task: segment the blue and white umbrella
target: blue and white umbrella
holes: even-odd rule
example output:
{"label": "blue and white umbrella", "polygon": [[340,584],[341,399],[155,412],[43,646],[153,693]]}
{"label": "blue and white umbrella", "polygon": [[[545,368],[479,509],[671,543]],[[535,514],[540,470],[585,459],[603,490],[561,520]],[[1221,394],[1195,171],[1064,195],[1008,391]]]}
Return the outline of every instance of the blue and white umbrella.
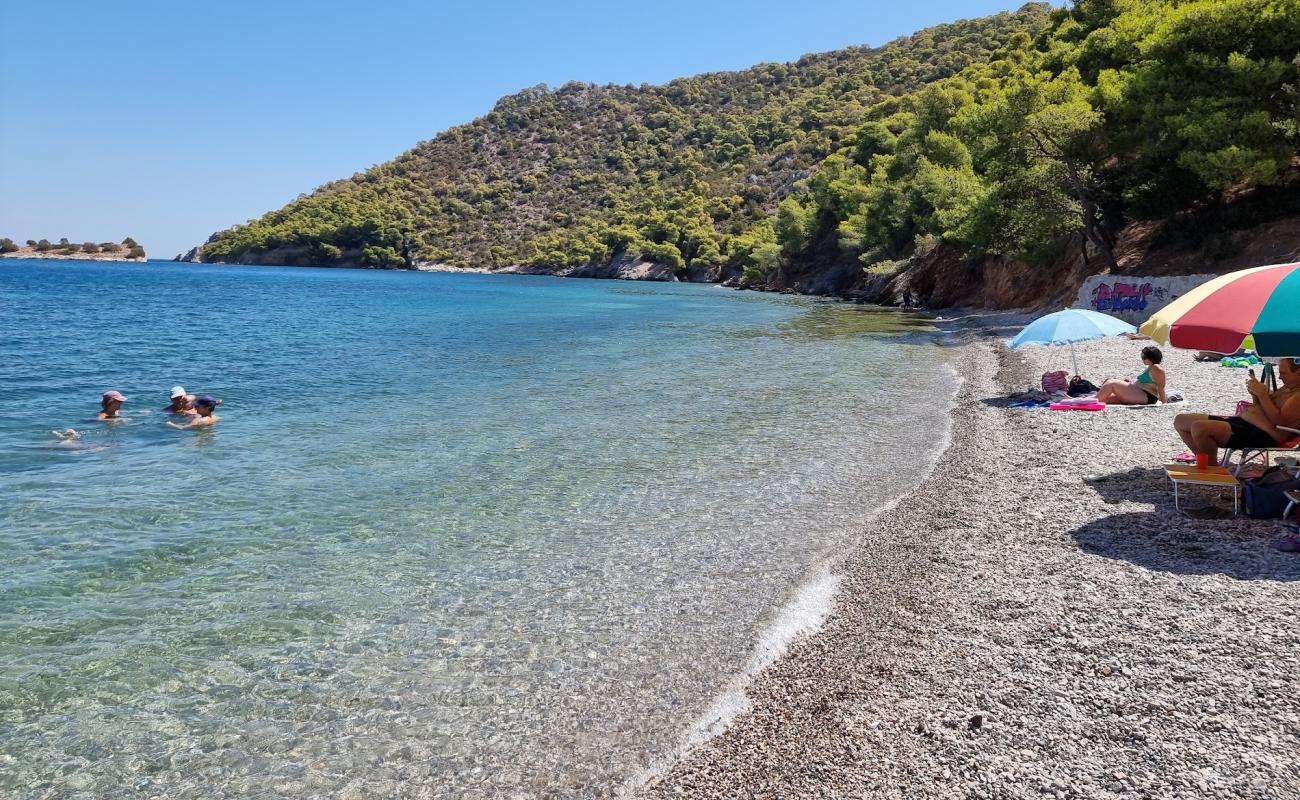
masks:
{"label": "blue and white umbrella", "polygon": [[1040,317],[1029,324],[1008,343],[1012,349],[1028,344],[1059,345],[1070,345],[1075,375],[1079,374],[1077,359],[1073,344],[1077,342],[1093,340],[1121,334],[1136,332],[1136,327],[1113,316],[1085,309],[1067,309]]}

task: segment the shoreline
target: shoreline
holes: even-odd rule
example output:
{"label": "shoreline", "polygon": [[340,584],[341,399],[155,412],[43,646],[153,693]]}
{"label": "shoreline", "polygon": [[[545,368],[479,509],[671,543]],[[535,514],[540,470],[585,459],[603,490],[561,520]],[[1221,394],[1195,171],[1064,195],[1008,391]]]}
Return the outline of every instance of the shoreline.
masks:
{"label": "shoreline", "polygon": [[[748,693],[749,688],[769,667],[787,656],[791,647],[804,638],[818,634],[834,610],[841,590],[844,565],[855,543],[850,540],[830,549],[809,566],[807,573],[787,600],[775,608],[759,628],[759,635],[744,666],[726,679],[724,686],[708,698],[706,708],[694,716],[671,751],[658,756],[622,784],[619,796],[634,796],[659,782],[679,763],[727,731],[738,718],[753,711],[753,703]],[[953,384],[944,429],[927,459],[925,474],[929,476],[940,464],[953,443],[955,413],[965,382],[963,374],[951,368]],[[866,536],[872,524],[907,500],[913,492],[905,490],[873,509],[858,535]]]}
{"label": "shoreline", "polygon": [[[819,629],[802,637],[744,687],[749,706],[726,730],[696,746],[643,786],[642,797],[1070,797],[1294,797],[1300,790],[1300,675],[1292,674],[1300,660],[1300,558],[1271,549],[1279,526],[1214,511],[1204,520],[1176,515],[1159,466],[1181,447],[1169,426],[1176,412],[1216,410],[1240,393],[1239,377],[1214,365],[1195,365],[1187,353],[1168,351],[1172,390],[1188,393],[1187,404],[1091,414],[1010,409],[996,400],[1059,364],[1061,351],[1035,347],[1014,354],[988,334],[952,350],[961,381],[947,449],[916,488],[875,518],[832,568],[840,586]],[[1126,374],[1139,344],[1116,339],[1079,348],[1085,375]]]}
{"label": "shoreline", "polygon": [[22,250],[9,253],[0,254],[0,259],[33,260],[57,260],[115,262],[144,263],[148,261],[147,257],[134,258],[112,254],[93,254],[89,253],[59,254],[47,252],[28,252],[27,247]]}

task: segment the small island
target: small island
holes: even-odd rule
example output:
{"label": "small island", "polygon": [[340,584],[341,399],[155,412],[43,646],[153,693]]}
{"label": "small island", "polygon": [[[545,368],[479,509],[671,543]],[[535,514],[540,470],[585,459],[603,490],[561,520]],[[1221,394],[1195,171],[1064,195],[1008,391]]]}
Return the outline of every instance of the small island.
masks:
{"label": "small island", "polygon": [[63,237],[56,243],[52,243],[47,239],[27,240],[25,245],[20,245],[9,238],[0,238],[0,258],[51,259],[72,259],[106,261],[132,261],[141,262],[147,259],[145,250],[137,241],[128,236],[119,243],[113,242],[93,243],[95,242],[74,243]]}

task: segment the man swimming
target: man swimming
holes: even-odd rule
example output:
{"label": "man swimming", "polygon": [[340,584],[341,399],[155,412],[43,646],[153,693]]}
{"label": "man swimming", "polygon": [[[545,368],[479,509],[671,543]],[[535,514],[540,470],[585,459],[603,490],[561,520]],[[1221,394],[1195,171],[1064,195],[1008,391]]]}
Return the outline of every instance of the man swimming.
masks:
{"label": "man swimming", "polygon": [[215,425],[219,421],[219,417],[214,414],[215,408],[219,401],[209,396],[205,395],[197,398],[193,401],[195,415],[187,424],[179,424],[168,420],[166,425],[179,430],[184,430]]}
{"label": "man swimming", "polygon": [[[179,385],[171,387],[170,394],[170,403],[162,409],[168,413],[181,416],[192,416],[196,414],[195,405],[196,395],[187,394],[185,389]],[[217,406],[222,404],[224,400],[218,398],[214,401]]]}
{"label": "man swimming", "polygon": [[170,393],[170,401],[168,405],[163,408],[165,412],[176,415],[192,416],[197,413],[193,406],[193,396],[188,395],[182,386],[176,385],[171,388]]}

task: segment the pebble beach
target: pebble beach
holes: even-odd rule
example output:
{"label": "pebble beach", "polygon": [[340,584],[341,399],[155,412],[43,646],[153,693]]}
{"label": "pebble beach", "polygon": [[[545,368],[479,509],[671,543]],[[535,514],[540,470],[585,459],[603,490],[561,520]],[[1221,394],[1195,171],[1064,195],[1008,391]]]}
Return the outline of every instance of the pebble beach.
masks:
{"label": "pebble beach", "polygon": [[[963,378],[950,445],[932,472],[918,465],[917,488],[897,506],[866,520],[859,541],[832,568],[840,588],[821,628],[797,640],[745,689],[749,706],[724,732],[693,748],[640,791],[647,798],[1300,798],[1300,556],[1275,550],[1282,525],[1233,515],[1231,493],[1193,489],[1185,515],[1176,512],[1162,466],[1185,448],[1171,428],[1179,412],[1229,413],[1245,393],[1246,372],[1194,361],[1188,352],[1165,349],[1170,391],[1185,395],[1185,403],[1089,413],[1007,408],[1005,396],[1037,383],[1042,372],[1069,367],[1069,350],[1032,347],[1009,352],[1000,331],[956,347],[951,361]],[[1092,381],[1138,373],[1141,341],[1111,339],[1078,346],[1081,372]]]}

